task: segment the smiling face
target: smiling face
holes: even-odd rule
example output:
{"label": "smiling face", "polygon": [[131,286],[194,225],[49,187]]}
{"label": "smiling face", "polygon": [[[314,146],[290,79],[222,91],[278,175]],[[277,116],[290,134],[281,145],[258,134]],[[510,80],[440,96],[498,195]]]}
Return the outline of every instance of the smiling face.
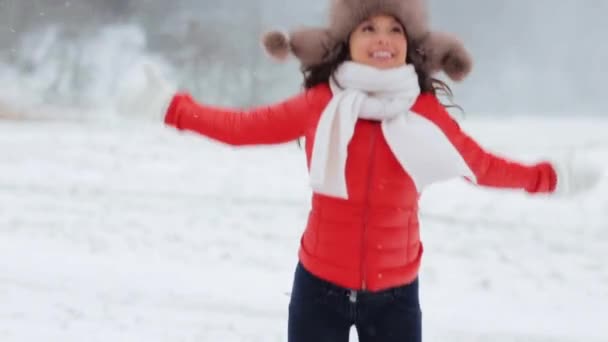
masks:
{"label": "smiling face", "polygon": [[358,25],[353,31],[349,39],[349,44],[350,54],[352,61],[382,69],[387,69],[401,66],[406,63],[407,47],[406,33],[402,25],[394,17],[385,15],[377,15],[367,19]]}

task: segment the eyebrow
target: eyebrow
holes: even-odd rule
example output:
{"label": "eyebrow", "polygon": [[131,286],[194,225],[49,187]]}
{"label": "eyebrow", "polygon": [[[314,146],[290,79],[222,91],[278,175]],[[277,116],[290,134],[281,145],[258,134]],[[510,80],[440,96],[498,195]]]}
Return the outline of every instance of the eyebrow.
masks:
{"label": "eyebrow", "polygon": [[[359,25],[361,26],[366,25],[376,25],[376,24],[373,20],[368,18],[368,19],[363,20]],[[402,24],[395,18],[392,18],[391,23],[391,25],[396,25],[402,30],[404,30],[404,28]]]}
{"label": "eyebrow", "polygon": [[[362,21],[361,24],[374,24],[376,23],[372,20],[370,19],[366,19]],[[395,24],[401,27],[402,27],[401,23],[396,19],[394,17],[391,21],[391,24]]]}

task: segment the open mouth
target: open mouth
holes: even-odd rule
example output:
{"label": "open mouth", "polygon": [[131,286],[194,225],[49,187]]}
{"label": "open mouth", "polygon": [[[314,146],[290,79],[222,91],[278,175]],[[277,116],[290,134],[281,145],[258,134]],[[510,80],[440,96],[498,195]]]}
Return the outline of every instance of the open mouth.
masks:
{"label": "open mouth", "polygon": [[394,53],[391,52],[386,50],[379,50],[370,53],[369,56],[375,60],[383,61],[384,60],[389,60],[393,58],[394,58]]}

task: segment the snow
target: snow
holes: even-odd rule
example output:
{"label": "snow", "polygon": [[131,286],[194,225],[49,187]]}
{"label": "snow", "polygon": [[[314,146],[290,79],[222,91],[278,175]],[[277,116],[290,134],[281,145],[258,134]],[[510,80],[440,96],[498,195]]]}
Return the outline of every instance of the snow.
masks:
{"label": "snow", "polygon": [[105,26],[94,32],[77,32],[58,25],[43,28],[23,35],[19,47],[12,63],[6,63],[0,57],[0,83],[9,85],[0,95],[0,118],[5,117],[51,118],[94,119],[111,119],[121,115],[126,115],[131,118],[145,113],[133,111],[129,106],[128,100],[147,90],[151,82],[146,76],[146,68],[151,66],[171,84],[175,83],[173,76],[177,73],[164,58],[146,50],[147,36],[142,27],[135,25],[115,25]]}
{"label": "snow", "polygon": [[[138,27],[120,26],[101,30],[89,39],[63,40],[64,31],[52,27],[25,37],[16,54],[18,67],[0,61],[0,83],[7,85],[0,94],[0,342],[43,341],[55,342],[114,341],[192,341],[255,342],[286,341],[287,308],[299,241],[307,217],[310,196],[303,152],[295,142],[275,147],[232,148],[189,133],[179,133],[162,125],[161,119],[146,112],[129,110],[123,100],[153,88],[143,71],[148,64],[170,76],[174,67],[145,51],[146,37]],[[608,341],[608,264],[608,174],[597,188],[574,198],[558,198],[476,187],[459,180],[435,185],[423,195],[421,205],[421,232],[425,250],[421,274],[421,296],[425,342],[593,342]],[[487,148],[525,162],[572,154],[592,159],[608,167],[608,122],[578,113],[559,118],[523,112],[518,119],[461,120],[463,127]],[[216,89],[206,89],[202,102],[225,102]]]}
{"label": "snow", "polygon": [[[0,121],[0,341],[7,341],[285,341],[288,303],[299,238],[305,225],[309,201],[304,155],[295,143],[271,147],[232,148],[189,133],[180,133],[152,121],[122,120],[108,121],[74,120]],[[608,241],[608,186],[606,178],[596,189],[575,198],[532,197],[521,192],[480,188],[458,180],[432,186],[423,196],[421,206],[422,237],[425,248],[421,277],[421,296],[425,341],[567,342],[574,341],[608,341],[605,319],[608,313],[608,271],[606,245]],[[512,120],[462,120],[463,127],[490,149],[526,162],[573,152],[608,164],[608,122],[585,118],[523,118]]]}

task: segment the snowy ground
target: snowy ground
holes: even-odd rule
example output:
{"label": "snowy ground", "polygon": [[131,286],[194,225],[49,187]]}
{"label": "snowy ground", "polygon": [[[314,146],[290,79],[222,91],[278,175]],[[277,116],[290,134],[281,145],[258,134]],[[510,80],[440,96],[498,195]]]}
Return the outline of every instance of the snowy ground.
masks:
{"label": "snowy ground", "polygon": [[[278,147],[233,149],[190,134],[180,134],[161,125],[139,122],[0,121],[0,342],[31,341],[126,341],[183,341],[286,341],[286,312],[298,243],[309,208],[303,154],[294,143]],[[426,342],[582,342],[608,341],[608,176],[595,191],[574,199],[531,197],[522,193],[476,188],[459,181],[434,186],[423,197],[421,218],[425,256],[420,280]],[[465,122],[463,126],[489,148],[522,160],[531,160],[573,151],[596,158],[608,167],[608,121],[581,120]]]}

